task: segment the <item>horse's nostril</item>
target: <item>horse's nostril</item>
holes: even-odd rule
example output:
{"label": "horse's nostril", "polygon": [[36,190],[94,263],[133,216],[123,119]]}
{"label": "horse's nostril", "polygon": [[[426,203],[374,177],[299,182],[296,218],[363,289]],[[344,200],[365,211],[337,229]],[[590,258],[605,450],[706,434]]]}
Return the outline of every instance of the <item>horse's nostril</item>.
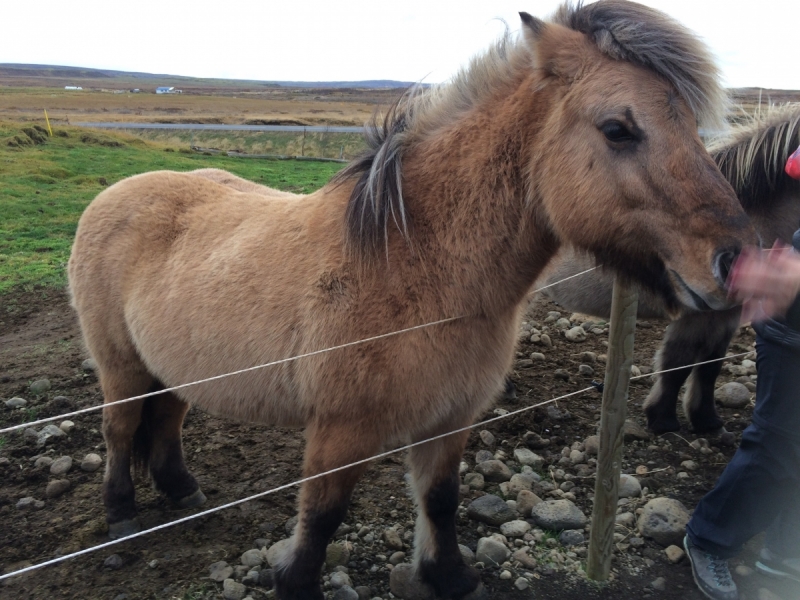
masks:
{"label": "horse's nostril", "polygon": [[725,249],[727,250],[722,250],[717,253],[714,264],[714,272],[715,276],[721,285],[725,285],[731,271],[734,262],[739,253],[739,249]]}

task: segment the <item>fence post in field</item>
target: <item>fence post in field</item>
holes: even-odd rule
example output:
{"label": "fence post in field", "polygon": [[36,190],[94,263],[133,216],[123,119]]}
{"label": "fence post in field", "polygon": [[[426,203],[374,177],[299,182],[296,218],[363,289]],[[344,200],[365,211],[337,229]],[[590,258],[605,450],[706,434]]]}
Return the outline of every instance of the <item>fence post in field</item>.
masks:
{"label": "fence post in field", "polygon": [[587,575],[591,580],[606,581],[609,575],[613,550],[613,541],[623,447],[623,438],[631,367],[633,361],[634,337],[638,300],[638,292],[618,279],[614,281],[608,351],[603,393],[599,439],[599,448],[587,567]]}
{"label": "fence post in field", "polygon": [[303,133],[301,145],[301,156],[304,156],[304,147],[306,134],[306,130],[304,126],[303,131]]}

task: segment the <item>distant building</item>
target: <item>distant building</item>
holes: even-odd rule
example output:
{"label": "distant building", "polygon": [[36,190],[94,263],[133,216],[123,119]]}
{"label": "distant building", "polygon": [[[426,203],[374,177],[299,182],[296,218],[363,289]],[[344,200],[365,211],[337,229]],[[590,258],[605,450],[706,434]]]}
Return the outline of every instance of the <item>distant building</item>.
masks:
{"label": "distant building", "polygon": [[157,87],[156,89],[156,93],[159,94],[178,94],[182,93],[182,90],[176,89],[173,87]]}
{"label": "distant building", "polygon": [[65,86],[64,90],[82,90],[82,87],[76,86]]}

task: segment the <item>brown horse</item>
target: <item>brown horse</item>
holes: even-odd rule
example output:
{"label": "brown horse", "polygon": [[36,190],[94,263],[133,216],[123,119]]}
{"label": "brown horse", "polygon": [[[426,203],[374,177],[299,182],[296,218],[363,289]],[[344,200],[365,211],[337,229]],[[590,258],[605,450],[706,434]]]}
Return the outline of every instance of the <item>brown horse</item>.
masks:
{"label": "brown horse", "polygon": [[[736,127],[731,134],[710,143],[709,152],[733,187],[766,247],[770,247],[776,239],[791,241],[793,232],[800,226],[800,183],[786,175],[783,168],[787,158],[800,142],[800,104],[770,109]],[[683,384],[688,381],[683,400],[684,412],[695,432],[715,432],[723,426],[714,404],[714,385],[723,365],[720,361],[691,368],[681,369],[659,376],[645,403],[645,410],[650,428],[657,434],[680,429],[676,413],[678,395]],[[740,309],[715,312],[687,312],[670,324],[662,346],[655,358],[657,371],[722,358],[739,324]],[[613,279],[608,273],[594,271],[546,289],[545,294],[568,309],[604,317],[609,315]],[[547,282],[552,283],[590,267],[594,260],[586,255],[565,247],[551,264]],[[643,318],[662,318],[668,316],[664,303],[658,295],[643,289],[639,299],[639,316]]]}
{"label": "brown horse", "polygon": [[[307,196],[247,193],[194,174],[156,172],[125,179],[101,193],[82,215],[68,268],[73,301],[107,401],[450,317],[460,319],[393,338],[369,342],[103,410],[108,455],[103,494],[111,536],[124,536],[138,528],[130,463],[138,450],[158,487],[182,506],[193,506],[205,499],[182,457],[180,429],[189,405],[245,421],[306,428],[305,474],[311,475],[372,456],[382,448],[422,440],[472,423],[497,397],[513,358],[520,316],[529,289],[563,241],[578,246],[669,299],[670,306],[728,306],[724,285],[729,264],[742,244],[755,243],[755,234],[731,189],[696,135],[698,122],[713,127],[722,114],[724,95],[706,49],[692,34],[660,12],[622,0],[602,0],[589,6],[565,4],[548,23],[522,13],[523,34],[518,41],[506,36],[446,85],[407,95],[370,134],[370,150],[320,190]],[[460,433],[412,448],[409,460],[418,511],[414,557],[419,575],[443,598],[461,598],[476,588],[480,577],[463,563],[457,545],[458,465],[468,434]],[[299,520],[290,550],[276,571],[277,595],[284,599],[321,599],[319,576],[327,543],[344,516],[352,489],[365,467],[357,466],[305,483],[299,497]]]}

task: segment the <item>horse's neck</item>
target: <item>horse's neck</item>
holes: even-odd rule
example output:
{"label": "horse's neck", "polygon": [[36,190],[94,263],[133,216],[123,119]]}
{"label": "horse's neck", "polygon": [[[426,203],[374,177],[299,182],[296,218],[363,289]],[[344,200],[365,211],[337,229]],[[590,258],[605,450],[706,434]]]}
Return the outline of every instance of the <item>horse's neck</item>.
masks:
{"label": "horse's neck", "polygon": [[516,93],[506,96],[489,107],[477,107],[456,122],[415,145],[404,158],[403,179],[414,223],[413,237],[423,262],[432,263],[452,281],[455,302],[482,313],[503,312],[513,308],[522,301],[533,282],[558,248],[558,243],[543,212],[534,200],[526,201],[530,151],[540,124],[532,107],[531,88],[526,81]]}

